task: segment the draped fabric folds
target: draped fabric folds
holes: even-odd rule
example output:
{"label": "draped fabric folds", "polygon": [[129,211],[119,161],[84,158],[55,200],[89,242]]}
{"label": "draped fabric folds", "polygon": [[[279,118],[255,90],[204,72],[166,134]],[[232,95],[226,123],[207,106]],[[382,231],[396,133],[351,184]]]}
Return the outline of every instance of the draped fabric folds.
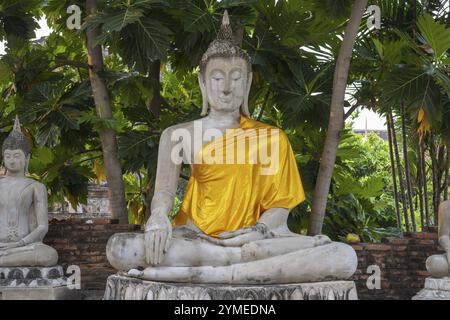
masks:
{"label": "draped fabric folds", "polygon": [[225,134],[204,145],[196,156],[180,210],[174,220],[174,226],[183,225],[189,219],[206,234],[216,237],[223,232],[236,230],[245,227],[255,225],[262,214],[270,208],[286,208],[290,210],[306,199],[299,172],[291,146],[285,133],[279,128],[241,116],[240,121],[240,127],[228,130]]}

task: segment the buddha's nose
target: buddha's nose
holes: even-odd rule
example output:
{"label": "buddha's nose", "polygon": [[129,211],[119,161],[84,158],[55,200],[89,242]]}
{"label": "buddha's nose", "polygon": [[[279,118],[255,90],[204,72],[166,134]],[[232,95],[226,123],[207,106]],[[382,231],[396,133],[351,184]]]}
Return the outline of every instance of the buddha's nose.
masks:
{"label": "buddha's nose", "polygon": [[231,85],[230,80],[226,78],[224,82],[224,86],[222,90],[223,94],[225,95],[229,95],[231,92]]}

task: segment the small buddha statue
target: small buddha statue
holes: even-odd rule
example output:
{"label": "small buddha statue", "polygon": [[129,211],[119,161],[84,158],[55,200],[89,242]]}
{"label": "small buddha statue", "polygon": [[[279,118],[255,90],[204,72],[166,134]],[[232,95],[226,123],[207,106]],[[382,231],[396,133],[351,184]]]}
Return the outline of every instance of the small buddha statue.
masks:
{"label": "small buddha statue", "polygon": [[429,273],[433,278],[437,278],[450,277],[450,199],[441,203],[439,207],[438,214],[439,219],[438,232],[438,240],[440,245],[446,252],[445,254],[433,255],[429,257],[426,261],[426,268]]}
{"label": "small buddha statue", "polygon": [[25,176],[30,158],[30,146],[28,140],[21,131],[19,119],[16,119],[13,130],[3,143],[2,150],[3,162],[6,169],[5,177],[0,180],[0,267],[22,267],[39,266],[44,267],[53,266],[57,263],[58,257],[57,251],[41,242],[48,231],[47,191],[44,185]]}
{"label": "small buddha statue", "polygon": [[[234,40],[228,16],[226,11],[217,38],[211,43],[200,62],[199,83],[203,99],[202,119],[172,126],[164,130],[160,139],[154,197],[151,204],[151,215],[146,225],[144,233],[124,233],[112,235],[107,244],[107,256],[111,265],[133,277],[155,281],[226,284],[269,284],[311,282],[349,278],[356,271],[357,259],[355,252],[349,245],[332,241],[324,235],[310,237],[291,232],[286,225],[290,210],[306,199],[293,151],[285,133],[279,128],[251,119],[248,107],[248,100],[252,79],[250,56]],[[168,215],[172,208],[179,178],[182,162],[190,164],[191,172],[181,207],[174,221],[169,220]],[[237,161],[199,161],[204,158],[227,159],[229,152],[236,151],[228,142],[248,140],[244,148],[245,161],[241,163]],[[273,150],[275,170],[264,172],[268,165],[262,161],[250,162],[251,156],[270,146]],[[174,161],[174,155],[180,153],[183,161]],[[176,138],[179,132],[185,133],[182,139]],[[206,134],[208,130],[215,130],[216,135]],[[205,134],[198,134],[199,126]],[[269,138],[262,139],[269,132]]]}

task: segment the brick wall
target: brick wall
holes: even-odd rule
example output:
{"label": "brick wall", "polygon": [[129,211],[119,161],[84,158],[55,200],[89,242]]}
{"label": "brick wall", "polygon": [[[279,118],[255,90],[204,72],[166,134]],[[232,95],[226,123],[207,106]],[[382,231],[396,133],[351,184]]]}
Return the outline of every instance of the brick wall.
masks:
{"label": "brick wall", "polygon": [[[363,243],[352,245],[358,256],[358,270],[352,278],[356,283],[359,299],[409,299],[423,288],[424,281],[427,276],[425,261],[428,256],[443,252],[438,250],[436,233],[421,233],[409,235],[402,239],[395,239],[385,243]],[[55,248],[59,254],[59,263],[66,269],[68,265],[79,265],[81,270],[82,289],[104,291],[107,277],[116,272],[108,263],[105,252],[106,244],[112,234],[122,232],[135,232],[140,230],[140,226],[134,225],[122,225],[111,219],[74,219],[66,221],[60,221],[52,220],[45,242]],[[366,285],[367,278],[371,275],[367,273],[367,266],[377,264],[381,270],[381,290],[369,290]]]}
{"label": "brick wall", "polygon": [[117,221],[109,219],[72,219],[61,221],[52,220],[49,225],[49,231],[44,242],[56,249],[59,255],[59,262],[66,271],[68,265],[78,265],[81,270],[81,289],[86,290],[104,290],[106,283],[106,277],[117,272],[109,265],[106,256],[106,244],[111,235],[122,232],[133,232],[141,230],[139,225],[127,225],[117,224]]}
{"label": "brick wall", "polygon": [[[352,278],[356,283],[359,299],[365,300],[376,299],[410,299],[419,291],[423,288],[425,279],[428,275],[425,266],[425,262],[428,256],[445,252],[438,248],[437,233],[418,233],[406,235],[401,239],[392,239],[385,243],[362,243],[353,245],[358,257],[358,269]],[[371,274],[366,273],[369,265],[379,265],[381,272],[381,289],[369,290],[366,285],[367,279]]]}

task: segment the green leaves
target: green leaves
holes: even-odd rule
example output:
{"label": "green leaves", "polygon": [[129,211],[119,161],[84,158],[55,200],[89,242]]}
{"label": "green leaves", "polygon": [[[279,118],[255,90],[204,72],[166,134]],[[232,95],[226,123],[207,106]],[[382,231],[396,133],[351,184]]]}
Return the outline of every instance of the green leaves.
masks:
{"label": "green leaves", "polygon": [[121,157],[124,161],[124,169],[129,172],[138,172],[142,167],[149,168],[156,167],[156,165],[159,135],[147,131],[137,130],[133,130],[123,133],[119,140],[119,152]]}
{"label": "green leaves", "polygon": [[133,3],[114,5],[110,6],[107,10],[93,17],[88,18],[83,27],[86,31],[93,28],[100,27],[101,32],[97,39],[98,43],[110,45],[112,51],[118,52],[128,66],[132,67],[135,66],[139,71],[146,72],[150,61],[158,59],[164,61],[167,59],[168,50],[170,46],[173,33],[167,25],[167,21],[160,8],[163,2],[159,1],[140,1]]}
{"label": "green leaves", "polygon": [[376,38],[372,38],[376,49],[381,59],[382,60],[392,65],[398,64],[402,61],[404,54],[404,49],[408,46],[403,39],[397,40],[391,41],[393,40],[386,40],[382,43]]}
{"label": "green leaves", "polygon": [[97,22],[102,24],[102,31],[104,35],[108,33],[121,31],[125,27],[130,24],[134,23],[138,21],[143,17],[144,13],[142,9],[127,6],[122,9],[112,13],[99,16],[95,19]]}
{"label": "green leaves", "polygon": [[122,33],[122,39],[118,41],[117,45],[123,57],[128,64],[135,62],[140,70],[145,70],[150,61],[158,59],[162,61],[166,61],[172,33],[162,22],[148,18],[138,20],[135,24],[124,29]]}
{"label": "green leaves", "polygon": [[1,61],[0,62],[0,85],[6,85],[10,82],[11,82],[13,75],[10,69],[6,64]]}
{"label": "green leaves", "polygon": [[7,40],[7,45],[10,47],[14,38],[24,39],[27,40],[33,38],[35,34],[34,30],[38,28],[39,26],[35,18],[38,17],[40,1],[36,0],[25,0],[21,1],[9,0],[3,0],[0,4],[0,41]]}
{"label": "green leaves", "polygon": [[359,198],[364,198],[368,199],[373,198],[378,196],[382,193],[384,186],[384,176],[378,176],[375,174],[362,181],[355,179],[350,172],[338,172],[333,176],[337,184],[336,195],[343,195],[352,194]]}
{"label": "green leaves", "polygon": [[437,60],[441,59],[443,55],[450,47],[450,28],[447,28],[445,25],[435,21],[432,16],[428,14],[425,14],[419,17],[417,24],[421,32],[427,43],[433,50],[435,59]]}
{"label": "green leaves", "polygon": [[[441,102],[442,96],[442,89],[436,79],[441,77],[440,73],[403,66],[399,66],[394,68],[386,77],[382,84],[382,92],[381,97],[384,107],[389,107],[394,108],[403,102],[407,107],[411,107],[414,112],[414,116],[410,119],[417,119],[417,111],[423,106],[428,121],[433,125],[440,121],[442,114],[442,106]],[[440,80],[445,83],[449,84],[448,78]]]}
{"label": "green leaves", "polygon": [[212,1],[200,1],[192,0],[190,1],[186,1],[183,6],[183,21],[184,29],[189,32],[199,32],[203,34],[207,33],[211,34],[215,34],[217,31],[216,26],[219,19],[214,18],[214,14],[216,7]]}

